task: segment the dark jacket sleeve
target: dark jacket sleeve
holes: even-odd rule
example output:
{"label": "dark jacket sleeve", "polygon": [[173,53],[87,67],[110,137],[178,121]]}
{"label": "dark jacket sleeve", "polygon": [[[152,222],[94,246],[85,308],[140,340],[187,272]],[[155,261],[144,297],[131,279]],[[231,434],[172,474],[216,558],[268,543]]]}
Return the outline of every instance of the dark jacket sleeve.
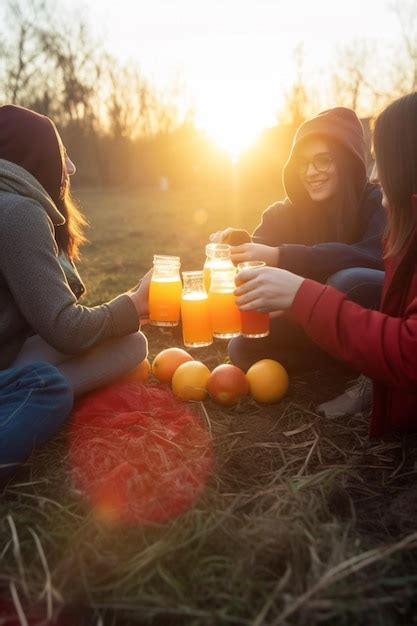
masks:
{"label": "dark jacket sleeve", "polygon": [[417,297],[412,300],[403,317],[393,317],[381,312],[364,308],[348,300],[345,295],[332,288],[310,280],[305,280],[298,291],[290,312],[291,318],[302,326],[309,337],[323,349],[332,355],[340,359],[353,368],[364,373],[377,381],[385,382],[389,385],[415,391],[417,383]]}
{"label": "dark jacket sleeve", "polygon": [[252,242],[255,243],[276,247],[284,243],[297,241],[298,237],[297,228],[292,205],[287,201],[279,202],[272,205],[265,210],[262,215],[261,222],[254,230],[252,236]]}
{"label": "dark jacket sleeve", "polygon": [[382,199],[380,189],[374,188],[361,205],[361,235],[357,242],[350,244],[334,242],[323,243],[311,246],[288,244],[281,245],[279,251],[279,267],[309,278],[324,280],[338,271],[349,268],[362,267],[383,270],[382,251],[382,240],[386,222],[386,213],[381,203]]}
{"label": "dark jacket sleeve", "polygon": [[88,307],[77,304],[76,298],[69,287],[63,271],[57,259],[57,250],[52,223],[44,210],[33,202],[23,198],[5,211],[0,240],[0,268],[16,303],[31,328],[53,347],[65,353],[74,354],[91,347],[107,338],[121,336],[137,331],[139,326],[139,322],[135,307],[129,296],[122,295],[107,303],[94,307]]}

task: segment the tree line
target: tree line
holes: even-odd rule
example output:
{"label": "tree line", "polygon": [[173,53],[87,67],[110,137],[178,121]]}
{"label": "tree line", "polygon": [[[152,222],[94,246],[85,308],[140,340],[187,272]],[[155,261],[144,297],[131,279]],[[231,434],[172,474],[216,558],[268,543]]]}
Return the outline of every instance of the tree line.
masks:
{"label": "tree line", "polygon": [[[158,91],[141,73],[139,68],[123,64],[108,52],[83,15],[79,13],[67,14],[48,0],[7,0],[3,21],[0,25],[0,104],[13,103],[29,107],[54,119],[73,159],[78,165],[78,185],[135,187],[145,185],[157,185],[163,176],[176,186],[199,184],[230,184],[233,167],[228,156],[219,149],[195,126],[192,108],[184,109],[185,93],[180,81]],[[313,82],[309,82],[303,69],[304,53],[302,45],[295,46],[294,54],[294,82],[285,95],[284,106],[277,116],[277,125],[265,131],[238,163],[239,179],[243,185],[272,185],[279,188],[279,171],[287,156],[294,130],[305,118],[329,106],[346,105],[367,116],[394,98],[417,88],[417,14],[413,0],[398,0],[391,5],[393,15],[401,27],[402,37],[387,63],[379,66],[376,46],[366,41],[354,42],[336,52],[333,71],[328,70],[329,88],[318,93]]]}

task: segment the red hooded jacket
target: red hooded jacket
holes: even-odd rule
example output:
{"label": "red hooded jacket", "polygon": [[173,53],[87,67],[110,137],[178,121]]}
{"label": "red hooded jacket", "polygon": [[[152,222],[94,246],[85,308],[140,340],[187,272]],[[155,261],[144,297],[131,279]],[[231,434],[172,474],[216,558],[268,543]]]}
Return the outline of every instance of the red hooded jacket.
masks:
{"label": "red hooded jacket", "polygon": [[[374,388],[374,402],[370,426],[370,436],[380,436],[395,432],[417,431],[417,230],[412,236],[403,255],[399,258],[387,258],[385,265],[385,280],[381,308],[379,312],[366,309],[348,300],[345,295],[331,287],[306,279],[298,291],[290,312],[291,318],[302,326],[310,338],[326,351],[372,379]],[[413,196],[413,210],[417,219],[417,196]]]}

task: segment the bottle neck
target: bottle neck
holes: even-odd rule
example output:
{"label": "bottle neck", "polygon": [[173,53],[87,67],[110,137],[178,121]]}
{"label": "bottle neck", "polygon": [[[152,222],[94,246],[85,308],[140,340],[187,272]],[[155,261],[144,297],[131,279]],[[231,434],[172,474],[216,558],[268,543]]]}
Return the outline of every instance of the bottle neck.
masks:
{"label": "bottle neck", "polygon": [[207,296],[204,283],[204,275],[202,271],[195,271],[193,272],[183,272],[183,296],[195,295],[199,299]]}
{"label": "bottle neck", "polygon": [[178,265],[159,264],[155,264],[153,269],[152,280],[176,280],[180,281],[180,271],[179,273],[180,266]]}
{"label": "bottle neck", "polygon": [[226,260],[231,259],[231,246],[227,244],[206,244],[206,254],[207,260],[219,259]]}

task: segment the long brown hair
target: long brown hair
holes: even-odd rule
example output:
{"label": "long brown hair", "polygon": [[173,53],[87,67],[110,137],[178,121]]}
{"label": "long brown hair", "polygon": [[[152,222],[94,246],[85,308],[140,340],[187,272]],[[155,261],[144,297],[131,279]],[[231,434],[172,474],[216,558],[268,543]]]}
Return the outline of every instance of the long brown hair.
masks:
{"label": "long brown hair", "polygon": [[329,147],[329,151],[335,162],[338,175],[338,182],[336,194],[330,199],[324,202],[321,211],[322,215],[320,236],[323,241],[331,241],[350,244],[354,242],[358,235],[358,216],[361,199],[367,180],[363,173],[363,169],[358,161],[344,145],[332,139],[325,138]]}
{"label": "long brown hair", "polygon": [[56,227],[55,232],[55,237],[59,250],[65,252],[73,262],[79,260],[79,249],[81,245],[87,241],[84,232],[87,222],[71,194],[70,185],[66,184],[63,193],[63,197],[57,202],[57,207],[66,219],[65,224]]}
{"label": "long brown hair", "polygon": [[389,208],[389,218],[387,228],[387,242],[385,252],[385,257],[398,255],[404,248],[416,225],[415,218],[412,209],[412,196],[417,193],[417,91],[398,99],[388,106],[377,118],[374,127],[373,141],[379,179],[388,202]]}

